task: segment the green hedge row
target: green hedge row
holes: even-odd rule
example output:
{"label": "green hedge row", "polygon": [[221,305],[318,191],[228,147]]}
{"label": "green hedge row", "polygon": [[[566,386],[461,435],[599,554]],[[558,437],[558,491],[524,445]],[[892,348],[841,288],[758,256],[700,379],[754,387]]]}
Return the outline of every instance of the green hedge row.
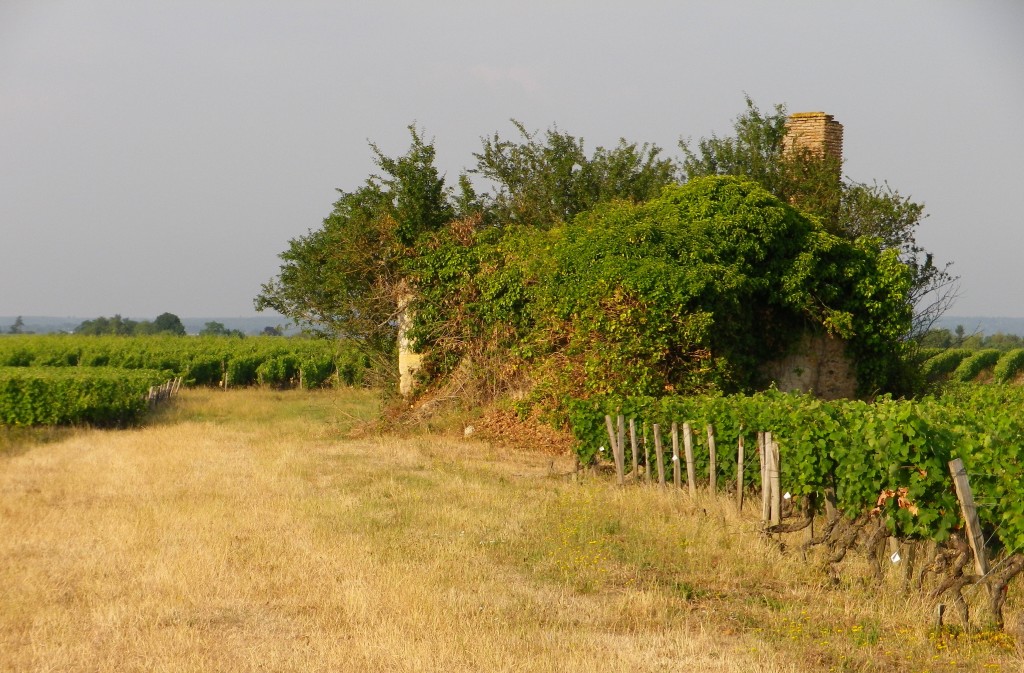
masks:
{"label": "green hedge row", "polygon": [[[714,424],[718,449],[717,474],[719,483],[736,483],[736,442],[743,435],[750,459],[744,470],[746,484],[760,485],[755,432],[772,431],[781,445],[783,489],[795,495],[815,495],[821,504],[827,490],[834,492],[841,510],[854,517],[875,508],[882,490],[906,488],[913,511],[888,501],[881,512],[889,528],[895,535],[943,540],[959,525],[959,509],[951,484],[947,461],[957,457],[964,461],[977,502],[986,503],[978,512],[988,535],[1008,549],[1024,549],[1024,399],[1024,387],[997,385],[951,387],[942,397],[911,401],[882,399],[872,404],[851,400],[828,402],[805,396],[768,392],[751,396],[642,398],[611,398],[572,403],[570,423],[577,438],[579,455],[584,464],[608,453],[604,415],[620,412],[637,420],[638,433],[647,438],[648,456],[653,450],[652,424],[659,423],[668,447],[671,422],[690,422],[695,428],[697,471],[706,484],[708,472],[705,425]],[[671,450],[665,454],[666,468],[671,474]]]}
{"label": "green hedge row", "polygon": [[148,405],[145,396],[151,386],[160,384],[171,377],[170,372],[151,370],[130,370],[106,368],[0,367],[0,424],[15,426],[87,424],[102,426],[119,426],[136,422],[146,410]]}

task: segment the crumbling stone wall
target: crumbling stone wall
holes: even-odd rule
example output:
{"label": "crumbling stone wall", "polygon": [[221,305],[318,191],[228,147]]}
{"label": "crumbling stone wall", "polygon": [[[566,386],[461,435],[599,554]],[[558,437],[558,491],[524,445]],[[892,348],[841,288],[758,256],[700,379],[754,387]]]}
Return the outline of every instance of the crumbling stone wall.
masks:
{"label": "crumbling stone wall", "polygon": [[[829,336],[809,334],[803,336],[786,357],[765,364],[761,372],[780,390],[812,393],[826,399],[851,398],[856,396],[857,384],[854,364],[847,354],[844,342]],[[843,139],[843,126],[830,115],[823,112],[802,112],[789,115],[786,124],[786,134],[783,140],[783,151],[786,156],[805,150],[815,156],[835,158],[837,167],[842,162]]]}
{"label": "crumbling stone wall", "polygon": [[403,287],[400,291],[398,302],[398,340],[400,385],[399,390],[402,397],[407,397],[414,392],[416,384],[415,374],[421,365],[422,355],[414,351],[408,334],[413,322],[413,314],[411,306],[413,295],[407,288]]}
{"label": "crumbling stone wall", "polygon": [[762,371],[766,378],[780,390],[786,392],[807,392],[824,399],[854,398],[858,389],[854,365],[847,353],[845,344],[842,340],[826,335],[805,334],[788,356],[764,365]]}

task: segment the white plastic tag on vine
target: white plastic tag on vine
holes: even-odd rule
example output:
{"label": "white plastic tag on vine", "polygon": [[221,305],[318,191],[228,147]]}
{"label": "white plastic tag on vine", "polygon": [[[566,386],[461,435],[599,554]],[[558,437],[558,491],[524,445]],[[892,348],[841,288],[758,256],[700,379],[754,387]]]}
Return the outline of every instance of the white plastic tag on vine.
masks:
{"label": "white plastic tag on vine", "polygon": [[893,553],[890,557],[891,562],[894,564],[899,563],[901,559],[901,557],[898,551]]}
{"label": "white plastic tag on vine", "polygon": [[672,461],[677,462],[679,461],[679,457],[674,455],[672,457]]}
{"label": "white plastic tag on vine", "polygon": [[783,499],[787,500],[791,499],[792,495],[788,492],[787,492],[783,495]]}
{"label": "white plastic tag on vine", "polygon": [[605,452],[606,450],[607,449],[603,446],[602,445],[599,449],[600,452]]}

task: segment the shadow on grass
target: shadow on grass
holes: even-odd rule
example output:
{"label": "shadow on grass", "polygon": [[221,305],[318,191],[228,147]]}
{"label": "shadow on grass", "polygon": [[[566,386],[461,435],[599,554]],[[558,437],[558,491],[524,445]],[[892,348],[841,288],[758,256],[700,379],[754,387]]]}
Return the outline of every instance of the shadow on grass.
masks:
{"label": "shadow on grass", "polygon": [[15,427],[0,425],[0,459],[23,455],[35,447],[58,442],[70,437],[78,429],[71,427]]}

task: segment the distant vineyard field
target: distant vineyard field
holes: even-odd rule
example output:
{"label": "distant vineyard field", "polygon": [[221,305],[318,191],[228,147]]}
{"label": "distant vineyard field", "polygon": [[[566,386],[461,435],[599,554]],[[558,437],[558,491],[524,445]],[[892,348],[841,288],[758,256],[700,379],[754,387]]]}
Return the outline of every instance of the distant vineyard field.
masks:
{"label": "distant vineyard field", "polygon": [[963,382],[981,382],[1008,383],[1018,382],[1024,375],[1024,348],[1002,351],[991,349],[974,350],[959,348],[943,349],[928,349],[924,353],[922,372],[929,381],[934,382],[949,380]]}
{"label": "distant vineyard field", "polygon": [[182,377],[187,385],[228,386],[264,385],[269,386],[315,388],[339,384],[352,385],[361,383],[369,363],[351,344],[319,340],[272,337],[251,337],[247,338],[155,336],[135,337],[106,337],[63,335],[15,335],[0,337],[0,367],[96,368],[101,367],[135,370],[147,369],[168,371],[170,375]]}

